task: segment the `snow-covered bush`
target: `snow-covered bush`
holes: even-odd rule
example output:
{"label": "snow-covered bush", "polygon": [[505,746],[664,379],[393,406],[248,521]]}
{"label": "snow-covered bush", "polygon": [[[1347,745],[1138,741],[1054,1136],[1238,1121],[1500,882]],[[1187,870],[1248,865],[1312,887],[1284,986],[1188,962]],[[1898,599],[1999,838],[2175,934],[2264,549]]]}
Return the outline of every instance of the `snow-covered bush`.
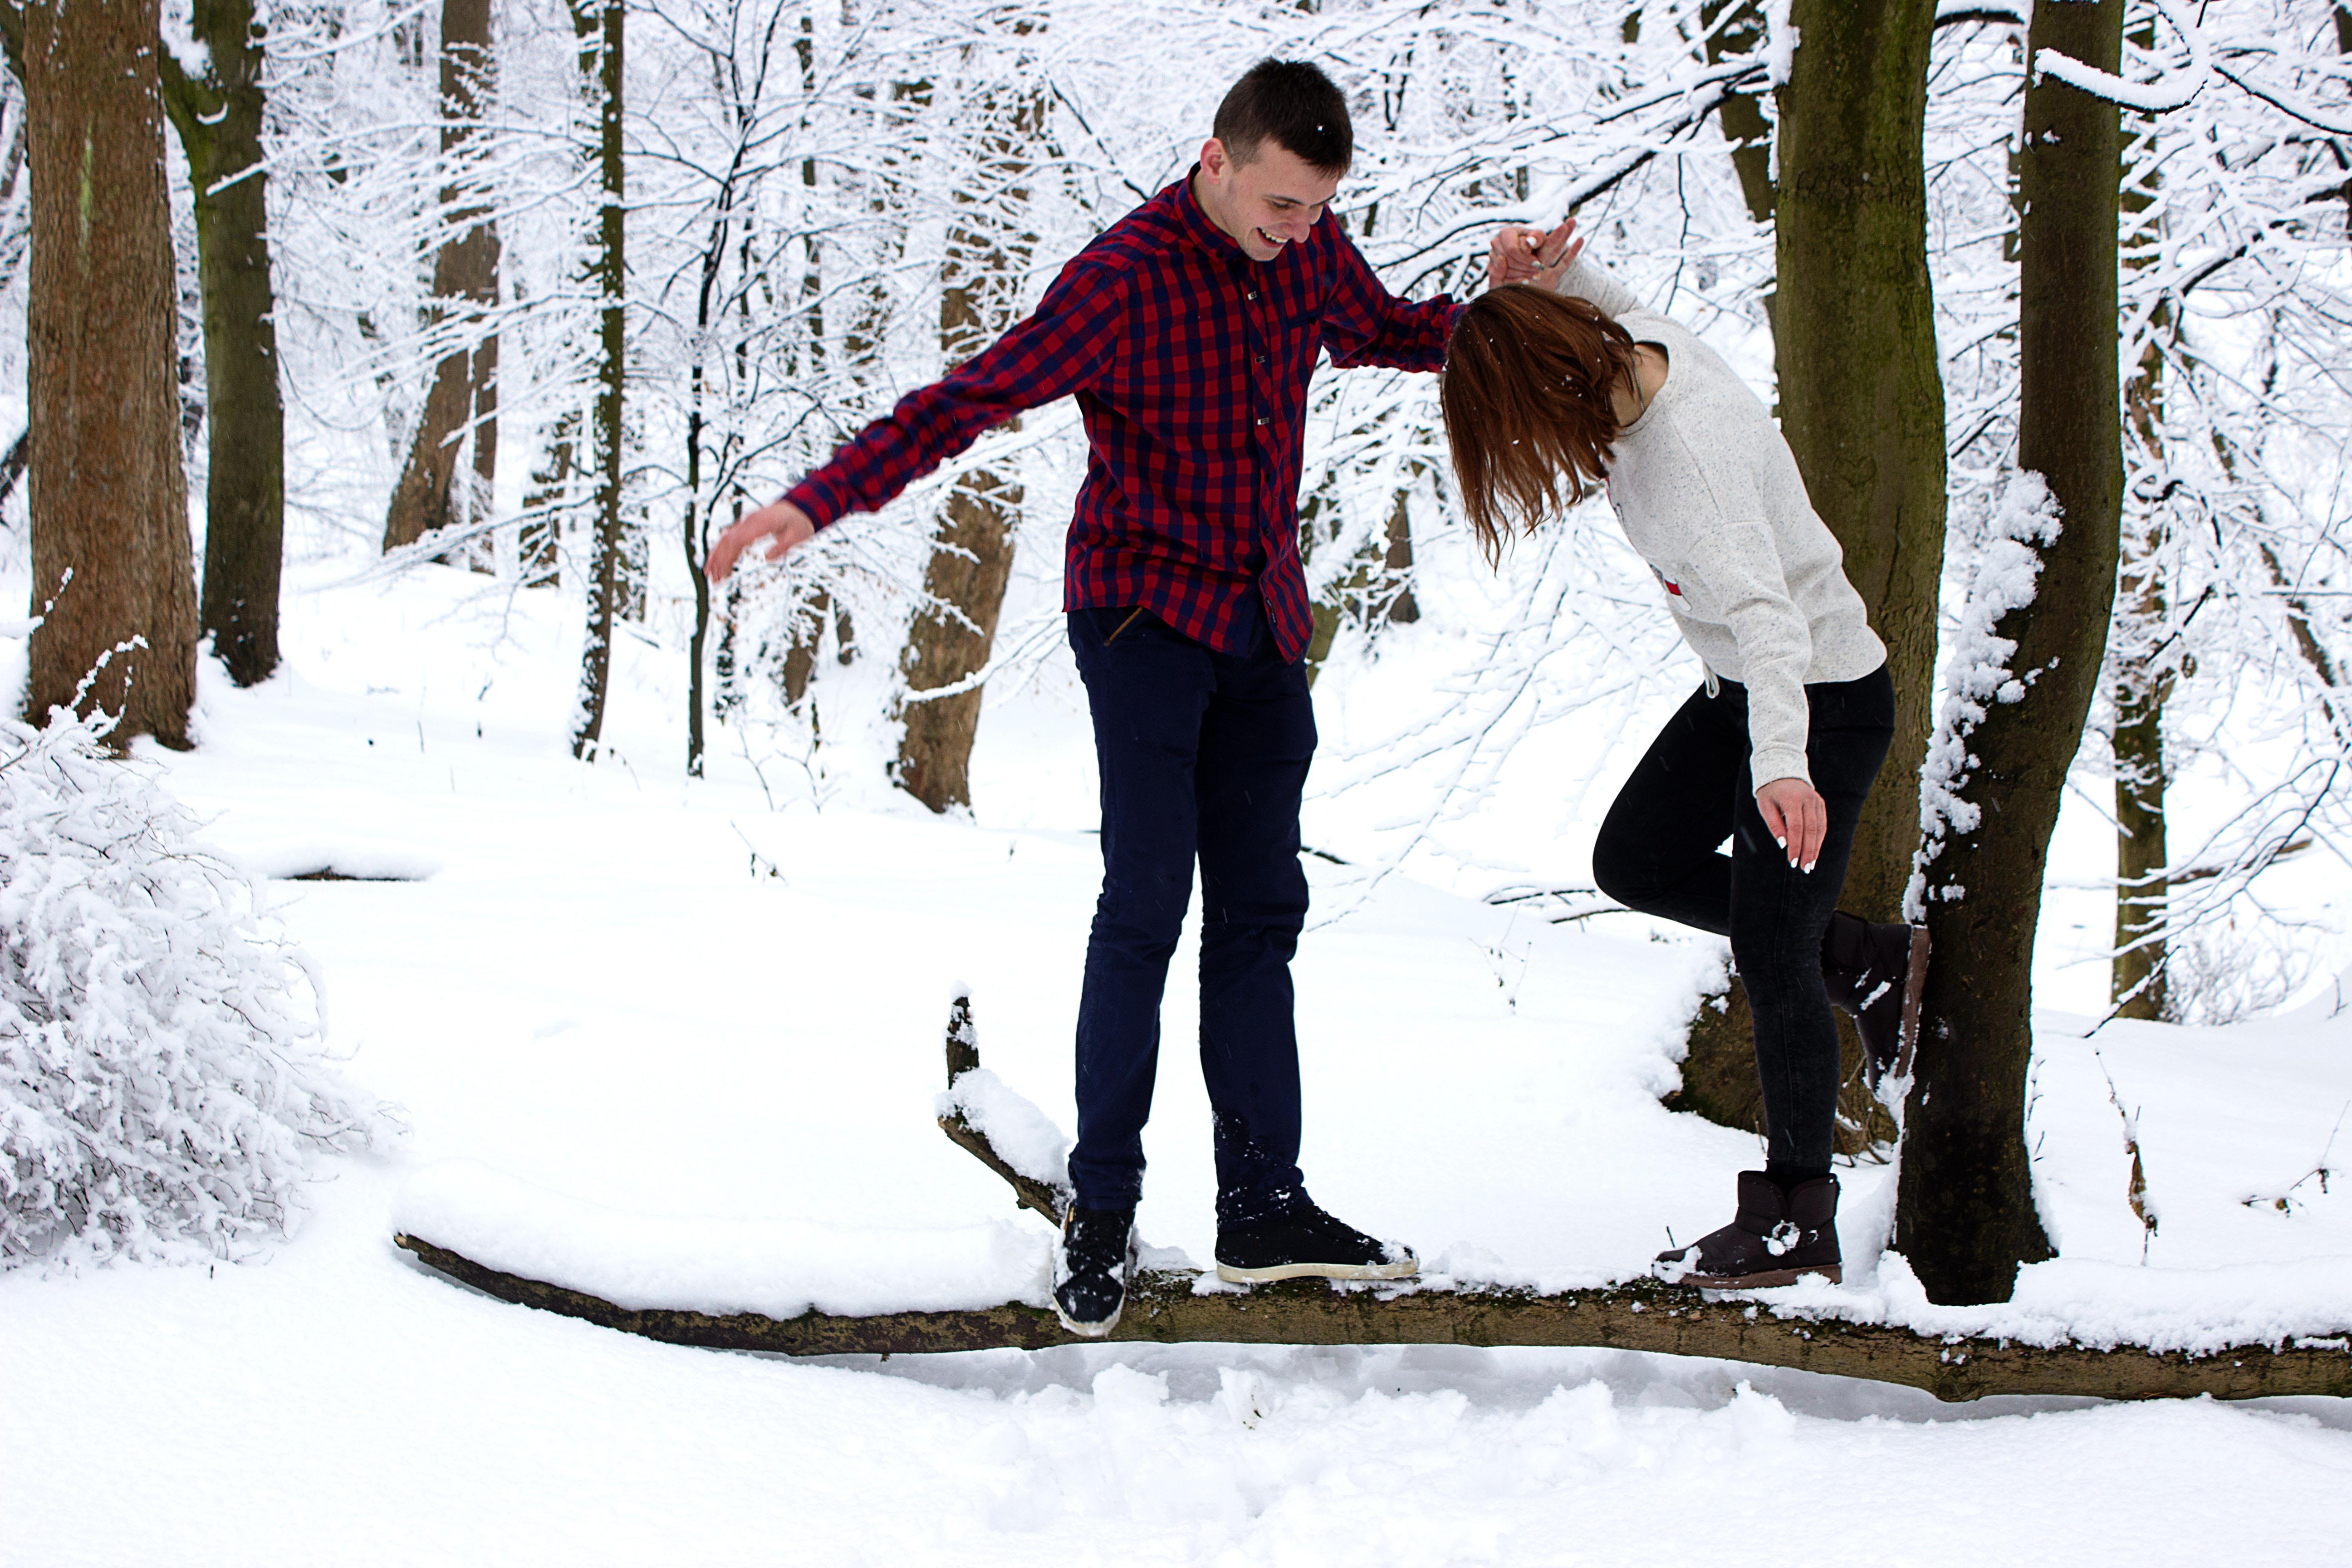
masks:
{"label": "snow-covered bush", "polygon": [[287,1230],[313,1152],[365,1147],[384,1131],[382,1110],[341,1083],[324,1060],[316,985],[249,879],[193,846],[194,816],[137,769],[100,752],[108,720],[79,721],[59,710],[44,729],[0,719],[0,1268],[41,1258],[235,1257],[257,1233]]}

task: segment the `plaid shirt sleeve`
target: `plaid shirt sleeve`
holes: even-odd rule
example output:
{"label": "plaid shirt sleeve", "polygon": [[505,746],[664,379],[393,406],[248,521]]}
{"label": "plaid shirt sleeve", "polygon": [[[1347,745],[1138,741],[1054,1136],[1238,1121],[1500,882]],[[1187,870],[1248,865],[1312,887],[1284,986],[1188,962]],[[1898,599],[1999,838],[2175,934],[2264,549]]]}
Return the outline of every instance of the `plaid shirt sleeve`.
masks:
{"label": "plaid shirt sleeve", "polygon": [[1323,342],[1336,367],[1385,366],[1414,371],[1435,372],[1444,369],[1446,341],[1461,306],[1445,295],[1418,303],[1408,302],[1389,292],[1375,276],[1352,240],[1342,234],[1335,249],[1336,275],[1323,321]]}
{"label": "plaid shirt sleeve", "polygon": [[1112,361],[1125,311],[1125,277],[1119,270],[1078,258],[1064,268],[1031,316],[948,375],[901,398],[890,414],[871,423],[784,496],[821,529],[850,512],[877,510],[909,485],[968,447],[985,430],[1020,413],[1082,389],[1097,379]]}

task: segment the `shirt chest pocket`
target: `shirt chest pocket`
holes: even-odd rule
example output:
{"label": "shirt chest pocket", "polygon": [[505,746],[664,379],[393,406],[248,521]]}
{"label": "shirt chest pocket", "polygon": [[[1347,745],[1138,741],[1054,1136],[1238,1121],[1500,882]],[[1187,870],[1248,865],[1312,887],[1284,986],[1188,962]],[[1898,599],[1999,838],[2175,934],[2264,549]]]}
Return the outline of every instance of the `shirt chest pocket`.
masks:
{"label": "shirt chest pocket", "polygon": [[1310,377],[1320,345],[1322,319],[1320,310],[1307,308],[1276,319],[1266,330],[1268,338],[1262,350],[1268,363],[1265,367],[1282,378],[1302,383]]}

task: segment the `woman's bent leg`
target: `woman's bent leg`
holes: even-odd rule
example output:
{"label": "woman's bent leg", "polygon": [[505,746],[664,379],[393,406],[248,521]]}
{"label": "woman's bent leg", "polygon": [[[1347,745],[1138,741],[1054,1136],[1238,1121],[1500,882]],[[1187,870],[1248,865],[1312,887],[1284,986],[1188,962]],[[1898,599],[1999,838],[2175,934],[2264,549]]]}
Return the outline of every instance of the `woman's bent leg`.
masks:
{"label": "woman's bent leg", "polygon": [[1745,700],[1733,700],[1737,688],[1727,685],[1714,697],[1702,687],[1669,721],[1619,793],[1600,830],[1593,858],[1596,883],[1604,894],[1633,910],[1722,935],[1730,934],[1732,861],[1717,848],[1733,830],[1735,787],[1748,776]]}

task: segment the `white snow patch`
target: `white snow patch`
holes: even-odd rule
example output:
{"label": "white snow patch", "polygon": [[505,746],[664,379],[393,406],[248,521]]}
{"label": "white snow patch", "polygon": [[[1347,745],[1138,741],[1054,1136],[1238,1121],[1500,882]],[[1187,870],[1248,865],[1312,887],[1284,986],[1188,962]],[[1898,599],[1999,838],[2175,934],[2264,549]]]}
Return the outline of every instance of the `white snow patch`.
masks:
{"label": "white snow patch", "polygon": [[426,880],[443,869],[443,859],[404,846],[364,838],[304,837],[251,842],[240,847],[236,858],[252,875],[277,879],[305,878],[325,873],[350,879],[407,882]]}
{"label": "white snow patch", "polygon": [[942,1118],[959,1114],[986,1139],[1006,1163],[1019,1173],[1057,1187],[1068,1187],[1067,1161],[1069,1143],[1057,1125],[1030,1100],[1010,1088],[992,1070],[978,1068],[963,1073],[936,1099],[936,1113]]}
{"label": "white snow patch", "polygon": [[58,707],[43,729],[0,718],[0,1267],[30,1259],[233,1258],[250,1252],[258,1235],[288,1233],[299,1215],[314,1154],[364,1148],[392,1130],[373,1101],[346,1084],[326,1060],[316,970],[287,936],[262,890],[195,841],[196,819],[142,768],[100,752],[111,720],[81,721]]}
{"label": "white snow patch", "polygon": [[1768,37],[1763,52],[1770,86],[1776,89],[1786,86],[1790,79],[1794,55],[1801,43],[1801,31],[1791,20],[1792,0],[1767,0]]}
{"label": "white snow patch", "polygon": [[579,1290],[625,1308],[758,1314],[783,1321],[811,1310],[849,1315],[979,1309],[1013,1301],[1045,1306],[1049,1238],[1043,1232],[1004,1222],[923,1229],[855,1228],[805,1219],[729,1220],[629,1212],[566,1196],[474,1162],[459,1160],[425,1167],[401,1187],[391,1215],[394,1228],[499,1271]]}
{"label": "white snow patch", "polygon": [[[1963,795],[1979,759],[1968,751],[1969,737],[1986,718],[1990,702],[2016,703],[2041,672],[2013,673],[2008,663],[2016,652],[2016,642],[1993,631],[2006,615],[2032,603],[2042,565],[2040,550],[2054,542],[2060,532],[2060,507],[2040,474],[2026,470],[2012,479],[1991,521],[1990,540],[1973,577],[1949,657],[1948,686],[1921,773],[1920,810],[1922,838],[1905,898],[1906,918],[1915,922],[1925,919],[1928,868],[1939,857],[1948,837],[1972,832],[1980,823],[1981,808]],[[1935,895],[1948,900],[1959,898],[1965,889],[1947,883]]]}

